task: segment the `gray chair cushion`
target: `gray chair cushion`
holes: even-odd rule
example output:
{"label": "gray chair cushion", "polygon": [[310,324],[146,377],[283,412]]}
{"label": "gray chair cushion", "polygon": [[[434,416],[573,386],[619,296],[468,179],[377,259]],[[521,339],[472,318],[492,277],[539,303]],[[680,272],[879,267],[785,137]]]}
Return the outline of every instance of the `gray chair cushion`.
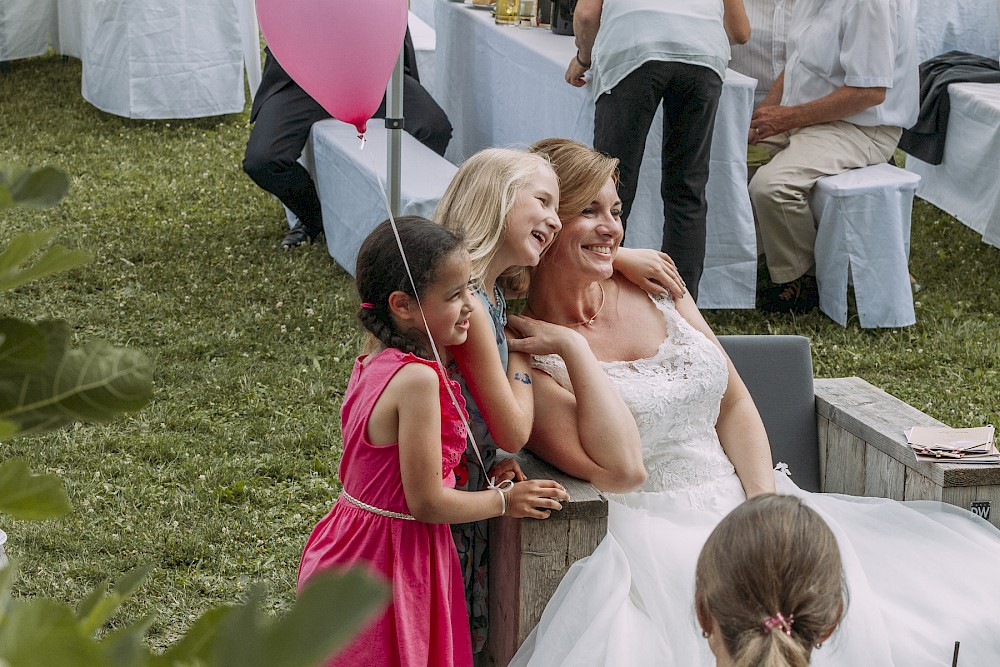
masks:
{"label": "gray chair cushion", "polygon": [[759,411],[770,441],[773,461],[788,464],[792,479],[800,488],[814,492],[820,492],[820,474],[814,392],[809,339],[801,336],[765,335],[719,336],[720,341],[749,390]]}

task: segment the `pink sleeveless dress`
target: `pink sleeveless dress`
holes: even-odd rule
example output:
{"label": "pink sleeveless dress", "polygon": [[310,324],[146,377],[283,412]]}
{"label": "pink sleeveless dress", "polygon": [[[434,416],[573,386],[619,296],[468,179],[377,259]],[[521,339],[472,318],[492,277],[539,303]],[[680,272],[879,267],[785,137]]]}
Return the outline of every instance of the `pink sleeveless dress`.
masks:
{"label": "pink sleeveless dress", "polygon": [[[305,546],[298,572],[298,590],[314,572],[361,563],[390,582],[393,601],[384,614],[330,661],[327,667],[422,667],[442,665],[472,666],[470,633],[461,572],[449,525],[388,517],[359,507],[341,495],[331,510],[315,527]],[[421,363],[436,369],[435,363],[392,348],[377,353],[364,364],[365,356],[356,360],[341,409],[343,452],[338,474],[345,492],[353,498],[381,510],[410,515],[403,490],[397,444],[374,447],[366,438],[368,420],[374,405],[395,373],[408,363]],[[466,432],[443,384],[440,388],[443,484],[452,489],[456,483],[453,470],[466,446]],[[464,411],[464,402],[457,384],[452,381],[452,388]]]}

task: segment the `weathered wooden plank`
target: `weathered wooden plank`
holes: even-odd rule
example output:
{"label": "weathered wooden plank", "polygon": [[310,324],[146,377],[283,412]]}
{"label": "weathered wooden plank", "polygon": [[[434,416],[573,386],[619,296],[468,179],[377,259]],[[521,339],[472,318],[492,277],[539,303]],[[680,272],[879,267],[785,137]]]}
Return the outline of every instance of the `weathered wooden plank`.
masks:
{"label": "weathered wooden plank", "polygon": [[940,501],[942,494],[942,487],[929,478],[921,474],[910,468],[906,468],[905,472],[903,500],[935,500]]}
{"label": "weathered wooden plank", "polygon": [[[477,663],[477,667],[490,667],[494,665],[507,665],[517,648],[518,644],[522,590],[521,573],[521,534],[522,520],[506,517],[490,520],[489,533],[489,627],[487,644]],[[504,656],[508,658],[501,662],[499,658]]]}
{"label": "weathered wooden plank", "polygon": [[1000,529],[1000,486],[965,486],[963,487],[947,487],[942,490],[942,501],[971,511],[972,502],[989,502],[991,506],[989,521]]}
{"label": "weathered wooden plank", "polygon": [[865,461],[865,472],[864,495],[870,497],[890,498],[896,500],[902,500],[904,496],[905,465],[873,447],[866,450]]}
{"label": "weathered wooden plank", "polygon": [[821,486],[828,492],[841,493],[853,495],[864,495],[866,474],[865,467],[866,443],[854,435],[840,428],[831,421],[828,430],[826,444],[827,455],[825,483]]}
{"label": "weathered wooden plank", "polygon": [[827,442],[829,429],[831,424],[829,420],[817,414],[817,438],[819,462],[821,486],[820,490],[825,492],[830,490],[825,488],[827,469]]}
{"label": "weathered wooden plank", "polygon": [[817,414],[827,419],[907,466],[917,465],[918,472],[941,484],[944,472],[928,464],[917,462],[907,446],[903,430],[913,425],[939,426],[943,424],[856,376],[851,378],[817,379],[815,383]]}
{"label": "weathered wooden plank", "polygon": [[565,503],[562,511],[552,513],[550,520],[554,519],[561,520],[597,518],[607,517],[607,501],[601,493],[589,483],[569,475],[554,467],[527,450],[523,450],[515,456],[522,470],[529,479],[551,479],[563,485],[571,497],[570,503]]}
{"label": "weathered wooden plank", "polygon": [[942,486],[972,486],[1000,484],[1000,466],[983,466],[917,461],[906,443],[904,429],[911,426],[943,426],[944,424],[859,378],[858,377],[815,380],[817,413],[864,440],[872,446]]}

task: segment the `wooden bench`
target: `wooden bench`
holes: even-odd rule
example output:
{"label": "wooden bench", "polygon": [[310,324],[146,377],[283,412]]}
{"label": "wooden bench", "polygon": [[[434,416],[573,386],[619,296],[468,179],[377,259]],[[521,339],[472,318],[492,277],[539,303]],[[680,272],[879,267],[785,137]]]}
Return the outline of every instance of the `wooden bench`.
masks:
{"label": "wooden bench", "polygon": [[[811,363],[805,369],[814,388],[805,402],[813,406],[808,417],[815,426],[814,452],[818,466],[819,490],[909,500],[939,500],[969,509],[973,503],[1000,503],[1000,467],[970,466],[917,462],[907,449],[903,429],[915,425],[940,425],[936,420],[859,378],[811,379]],[[499,518],[492,521],[490,529],[490,627],[488,645],[476,664],[481,666],[506,665],[540,617],[544,607],[570,566],[593,551],[607,532],[608,501],[591,485],[562,473],[526,451],[517,456],[528,477],[557,479],[568,488],[572,500],[546,521]],[[763,357],[754,353],[755,342],[746,350],[736,350],[727,337],[720,337],[759,404],[770,435],[774,414],[782,415],[781,405],[767,405],[758,394],[768,386],[767,378],[755,377],[752,364]],[[798,455],[771,436],[775,463]],[[762,360],[772,374],[783,374],[782,359],[767,354]],[[758,339],[767,344],[793,342],[764,339],[803,339],[799,337],[753,336],[738,339]],[[808,469],[801,478],[791,464],[792,477],[801,487],[810,489]],[[1000,517],[990,512],[988,519],[1000,528]],[[799,405],[783,412],[801,411]],[[791,362],[802,367],[801,359]]]}

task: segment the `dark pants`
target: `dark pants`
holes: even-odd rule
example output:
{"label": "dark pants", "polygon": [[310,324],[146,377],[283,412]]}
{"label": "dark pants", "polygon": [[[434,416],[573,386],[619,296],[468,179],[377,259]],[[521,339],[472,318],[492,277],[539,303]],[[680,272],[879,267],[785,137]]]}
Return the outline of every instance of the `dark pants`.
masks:
{"label": "dark pants", "polygon": [[632,72],[610,92],[600,96],[596,103],[594,148],[620,159],[619,195],[623,203],[622,224],[626,224],[635,196],[646,138],[658,105],[663,105],[663,126],[661,192],[664,205],[664,225],[662,251],[671,255],[693,298],[697,298],[699,281],[703,271],[706,236],[706,206],[705,190],[709,173],[710,152],[716,113],[723,83],[714,71],[706,67],[674,62],[648,61]]}
{"label": "dark pants", "polygon": [[[273,194],[296,215],[308,230],[322,230],[321,207],[314,183],[306,169],[297,161],[314,123],[332,116],[293,81],[286,85],[271,93],[257,109],[243,162],[243,169],[258,186]],[[452,127],[445,113],[415,78],[404,74],[404,100],[405,130],[442,157],[451,138]],[[374,117],[385,118],[385,99]],[[268,52],[265,70],[274,58]]]}

